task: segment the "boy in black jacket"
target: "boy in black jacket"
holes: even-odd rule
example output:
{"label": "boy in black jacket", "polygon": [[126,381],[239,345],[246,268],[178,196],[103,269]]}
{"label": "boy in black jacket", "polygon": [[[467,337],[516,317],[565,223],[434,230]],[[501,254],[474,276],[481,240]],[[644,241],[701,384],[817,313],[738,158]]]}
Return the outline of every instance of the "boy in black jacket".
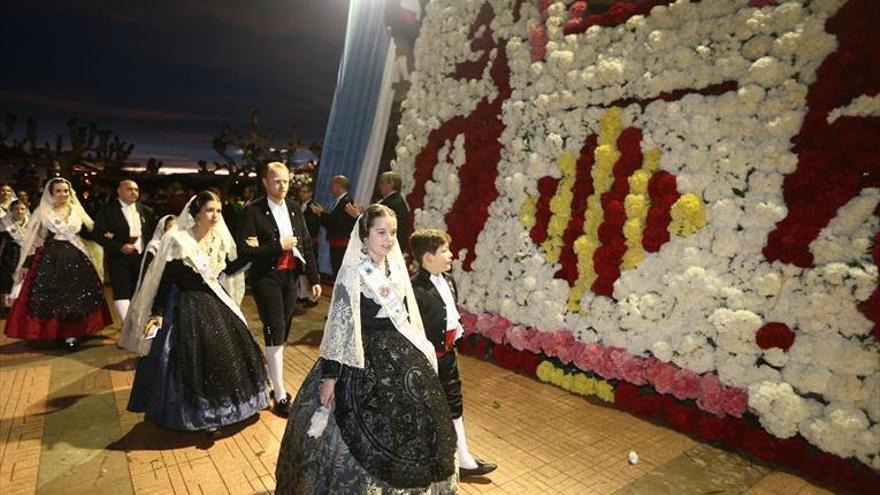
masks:
{"label": "boy in black jacket", "polygon": [[474,458],[468,450],[462,418],[463,409],[461,387],[454,346],[455,342],[460,339],[463,332],[457,307],[457,289],[453,278],[447,273],[451,268],[452,254],[449,248],[451,239],[447,233],[433,229],[422,229],[413,233],[410,239],[413,254],[420,266],[419,270],[412,278],[412,286],[424,325],[426,336],[433,344],[437,355],[439,379],[447,399],[457,436],[461,478],[485,475],[496,469],[497,465]]}

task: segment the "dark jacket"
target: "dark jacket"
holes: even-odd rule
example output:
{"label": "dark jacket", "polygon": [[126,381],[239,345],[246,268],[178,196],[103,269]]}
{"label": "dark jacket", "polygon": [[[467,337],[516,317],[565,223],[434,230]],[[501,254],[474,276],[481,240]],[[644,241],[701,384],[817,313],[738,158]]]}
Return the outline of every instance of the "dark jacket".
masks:
{"label": "dark jacket", "polygon": [[332,211],[326,212],[320,216],[320,223],[326,230],[326,236],[328,240],[337,239],[343,239],[347,241],[356,222],[356,218],[351,217],[345,209],[345,206],[352,203],[350,195],[347,192],[336,204]]}
{"label": "dark jacket", "polygon": [[[438,290],[430,279],[431,274],[421,267],[411,279],[414,293],[428,340],[434,345],[437,351],[445,351],[444,336],[448,328],[445,304]],[[443,275],[450,287],[454,301],[458,302],[457,287],[452,276],[445,273]]]}
{"label": "dark jacket", "polygon": [[[141,253],[123,254],[121,250],[123,245],[129,242],[130,236],[129,226],[122,211],[121,203],[118,199],[114,198],[99,211],[95,219],[95,227],[90,237],[104,248],[106,259],[110,262],[121,262],[132,265],[140,265]],[[153,209],[140,203],[136,203],[136,208],[139,214],[141,222],[141,238],[144,250],[151,238],[155,226]]]}
{"label": "dark jacket", "polygon": [[[279,229],[269,207],[268,200],[264,195],[245,206],[240,217],[237,235],[237,245],[239,254],[253,263],[248,272],[248,278],[260,278],[274,270],[282,251]],[[294,199],[286,199],[293,234],[298,240],[297,248],[306,260],[305,267],[301,267],[302,271],[307,277],[312,285],[318,284],[320,280],[314,255],[311,245],[311,236],[306,228],[300,206]],[[256,236],[259,243],[259,247],[249,247],[245,242],[246,238]]]}
{"label": "dark jacket", "polygon": [[394,212],[397,218],[397,237],[399,246],[404,254],[408,253],[410,227],[409,208],[401,194],[395,190],[386,197],[380,200],[378,203],[388,207]]}
{"label": "dark jacket", "polygon": [[320,216],[315,213],[311,210],[311,205],[318,204],[313,200],[309,200],[305,205],[303,213],[307,229],[312,238],[313,242],[316,242],[318,237],[321,224]]}

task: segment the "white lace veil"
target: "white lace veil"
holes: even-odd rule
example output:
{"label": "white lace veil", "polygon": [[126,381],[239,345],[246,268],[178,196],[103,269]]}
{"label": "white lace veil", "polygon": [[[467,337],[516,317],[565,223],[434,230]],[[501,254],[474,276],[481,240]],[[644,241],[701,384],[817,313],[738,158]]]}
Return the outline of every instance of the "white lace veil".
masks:
{"label": "white lace veil", "polygon": [[22,268],[26,258],[32,254],[43,244],[44,238],[41,234],[41,229],[49,227],[51,217],[55,217],[51,190],[54,183],[61,182],[66,183],[69,188],[69,204],[71,211],[67,223],[73,232],[78,232],[83,224],[89,231],[93,230],[94,223],[90,216],[86,213],[78,199],[72,184],[66,178],[52,178],[45,185],[39,205],[29,219],[27,231],[22,246],[21,254],[16,269]]}
{"label": "white lace veil", "polygon": [[[177,228],[160,237],[160,243],[153,261],[148,268],[132,299],[131,305],[124,321],[119,343],[122,347],[144,355],[149,353],[151,340],[142,339],[141,334],[151,316],[155,298],[167,263],[178,258],[199,273],[203,273],[197,260],[204,255],[192,234],[192,230],[196,223],[189,211],[195,195],[187,203],[177,218]],[[214,235],[211,247],[212,255],[209,260],[213,270],[219,275],[226,266],[226,260],[232,261],[237,258],[237,247],[222,217],[214,228]],[[244,273],[239,273],[233,276],[219,276],[222,289],[212,287],[224,303],[245,322],[235,290],[244,291]],[[221,294],[224,289],[230,295]],[[211,282],[206,280],[211,287]]]}
{"label": "white lace veil", "polygon": [[[364,253],[362,240],[359,235],[360,217],[353,227],[345,254],[335,282],[320,349],[320,356],[325,359],[339,362],[349,367],[364,368],[365,362],[361,327],[360,300],[362,289],[362,282],[359,269],[361,264],[369,260],[368,254]],[[386,258],[392,284],[405,289],[405,298],[410,323],[408,328],[397,328],[417,349],[425,355],[436,371],[437,367],[436,356],[433,345],[426,338],[423,324],[402,253],[396,242]]]}
{"label": "white lace veil", "polygon": [[[145,248],[145,253],[152,253],[154,256],[158,251],[161,241],[161,239],[165,233],[165,225],[169,219],[176,219],[176,216],[170,214],[164,216],[159,219],[153,233],[151,239],[147,244]],[[172,230],[176,229],[176,224]]]}

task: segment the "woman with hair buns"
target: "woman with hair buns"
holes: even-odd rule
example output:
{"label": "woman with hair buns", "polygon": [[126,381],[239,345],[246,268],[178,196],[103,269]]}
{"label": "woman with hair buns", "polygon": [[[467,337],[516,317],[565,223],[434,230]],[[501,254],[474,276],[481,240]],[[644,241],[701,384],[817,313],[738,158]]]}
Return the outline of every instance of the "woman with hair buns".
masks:
{"label": "woman with hair buns", "polygon": [[15,275],[17,281],[22,281],[21,293],[12,305],[5,329],[6,336],[27,340],[62,340],[65,348],[72,351],[77,345],[77,338],[94,333],[111,324],[112,320],[96,270],[80,235],[82,229],[91,230],[95,224],[83,209],[69,181],[63,178],[53,178],[46,184],[40,204],[29,221]]}
{"label": "woman with hair buns", "polygon": [[145,419],[165,428],[189,431],[204,431],[211,439],[219,436],[221,427],[247,419],[268,406],[267,379],[265,364],[259,345],[249,331],[244,315],[236,302],[237,291],[243,289],[243,274],[237,274],[246,260],[238,257],[236,245],[222,218],[222,205],[215,193],[204,191],[190,198],[177,220],[177,228],[162,236],[156,255],[138,287],[123,326],[123,333],[140,332],[141,340],[138,350],[143,357],[139,360],[128,405],[128,410],[145,413]]}

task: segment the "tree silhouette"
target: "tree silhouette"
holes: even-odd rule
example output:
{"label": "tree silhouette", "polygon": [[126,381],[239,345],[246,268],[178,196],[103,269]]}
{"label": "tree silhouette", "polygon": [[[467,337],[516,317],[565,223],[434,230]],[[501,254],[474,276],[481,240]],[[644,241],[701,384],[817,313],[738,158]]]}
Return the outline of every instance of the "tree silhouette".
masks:
{"label": "tree silhouette", "polygon": [[230,176],[245,176],[251,173],[258,173],[265,164],[273,161],[288,162],[290,158],[297,149],[305,147],[319,156],[322,149],[322,143],[316,139],[307,145],[298,137],[295,123],[290,130],[285,141],[277,140],[273,131],[261,129],[259,123],[259,111],[254,109],[245,130],[241,131],[232,128],[228,123],[224,122],[212,141],[212,146],[222,160],[213,162],[213,168],[204,160],[199,161],[199,173],[215,173],[219,170],[227,170]]}
{"label": "tree silhouette", "polygon": [[15,133],[18,117],[11,113],[5,115],[2,134],[0,134],[0,165],[15,167],[16,172],[23,169],[33,177],[36,167],[44,167],[51,172],[57,172],[66,177],[71,177],[76,165],[85,164],[102,168],[108,174],[116,175],[120,172],[134,149],[134,144],[120,139],[111,129],[100,129],[94,122],[81,126],[76,118],[69,119],[66,124],[67,136],[57,135],[53,146],[50,142],[38,143],[38,124],[34,118],[28,117],[25,123],[24,138],[16,139]]}

